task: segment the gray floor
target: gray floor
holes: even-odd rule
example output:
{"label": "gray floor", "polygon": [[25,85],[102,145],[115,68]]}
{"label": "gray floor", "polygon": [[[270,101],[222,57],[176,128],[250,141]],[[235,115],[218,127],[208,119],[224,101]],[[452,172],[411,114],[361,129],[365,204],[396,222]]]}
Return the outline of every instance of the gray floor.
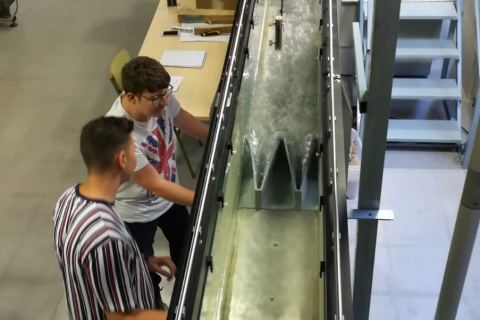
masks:
{"label": "gray floor", "polygon": [[[444,151],[430,151],[388,150],[386,158],[386,168],[384,174],[381,207],[394,210],[396,220],[387,222],[380,222],[377,245],[377,251],[374,274],[371,319],[433,319],[443,275],[456,216],[466,172],[460,168],[458,154],[454,152]],[[478,235],[465,286],[462,300],[456,319],[467,320],[480,319],[480,307],[478,303],[480,296],[480,242]],[[350,237],[352,256],[355,245],[355,222],[350,222]]]}
{"label": "gray floor", "polygon": [[[85,173],[78,151],[79,130],[86,121],[105,112],[109,107],[115,96],[107,77],[107,67],[114,52],[123,46],[133,54],[138,52],[158,0],[106,0],[98,1],[20,0],[19,27],[11,29],[5,24],[0,27],[0,144],[4,150],[0,159],[0,212],[0,319],[10,320],[29,319],[67,319],[60,275],[53,252],[51,215],[55,201],[63,190],[80,180]],[[429,152],[389,151],[387,156],[382,207],[395,209],[397,220],[383,223],[380,227],[371,319],[432,319],[464,179],[455,152]],[[480,257],[477,243],[472,260],[458,319],[480,319]],[[180,163],[183,182],[193,188],[195,182],[189,178],[180,155]],[[201,149],[193,141],[187,141],[198,162]],[[159,252],[165,252],[164,240],[159,239]],[[166,285],[165,296],[171,289],[172,283]]]}

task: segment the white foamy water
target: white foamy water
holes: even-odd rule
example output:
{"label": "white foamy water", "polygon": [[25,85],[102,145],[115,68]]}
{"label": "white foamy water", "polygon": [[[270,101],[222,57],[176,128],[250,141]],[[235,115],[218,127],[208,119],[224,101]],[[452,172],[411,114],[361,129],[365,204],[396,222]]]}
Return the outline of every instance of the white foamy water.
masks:
{"label": "white foamy water", "polygon": [[273,45],[269,47],[269,41],[274,39],[274,26],[270,26],[274,21],[280,10],[280,1],[262,1],[256,4],[254,15],[255,28],[251,31],[249,47],[250,59],[246,62],[243,81],[238,103],[242,134],[248,139],[257,160],[259,176],[263,176],[267,156],[271,150],[276,138],[285,138],[296,172],[300,172],[302,159],[307,145],[312,136],[317,136],[319,131],[318,110],[318,52],[320,38],[318,15],[316,2],[308,0],[285,1],[283,20],[284,24],[282,50],[275,50]]}

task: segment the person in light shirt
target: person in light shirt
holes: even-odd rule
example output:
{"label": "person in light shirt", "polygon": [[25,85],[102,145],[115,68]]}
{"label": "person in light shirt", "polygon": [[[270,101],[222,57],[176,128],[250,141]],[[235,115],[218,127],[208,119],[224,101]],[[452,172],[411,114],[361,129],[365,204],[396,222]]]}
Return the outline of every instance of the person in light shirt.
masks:
{"label": "person in light shirt", "polygon": [[[198,140],[207,141],[208,129],[198,120],[182,108],[172,92],[170,75],[157,60],[142,56],[131,59],[122,69],[122,78],[123,92],[117,97],[107,115],[127,118],[133,121],[134,127],[132,134],[137,162],[131,181],[122,184],[116,197],[115,207],[131,232],[141,251],[147,257],[154,256],[153,244],[156,231],[160,228],[169,242],[170,255],[174,263],[179,267],[183,248],[189,235],[190,219],[186,206],[193,206],[194,191],[179,185],[175,147],[175,127]],[[151,272],[152,280],[156,289],[161,280],[157,273]],[[155,289],[157,307],[161,308],[162,303],[159,291]]]}

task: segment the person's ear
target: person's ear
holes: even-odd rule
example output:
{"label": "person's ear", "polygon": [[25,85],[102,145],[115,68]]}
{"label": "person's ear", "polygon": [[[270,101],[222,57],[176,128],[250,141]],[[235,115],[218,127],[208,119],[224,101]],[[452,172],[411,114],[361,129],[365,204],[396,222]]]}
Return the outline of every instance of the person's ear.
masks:
{"label": "person's ear", "polygon": [[124,95],[127,97],[128,101],[133,102],[135,100],[136,96],[134,93],[130,92],[129,92]]}
{"label": "person's ear", "polygon": [[127,159],[127,155],[125,150],[121,150],[118,152],[117,159],[117,163],[120,169],[122,169],[122,170],[126,168],[128,160]]}

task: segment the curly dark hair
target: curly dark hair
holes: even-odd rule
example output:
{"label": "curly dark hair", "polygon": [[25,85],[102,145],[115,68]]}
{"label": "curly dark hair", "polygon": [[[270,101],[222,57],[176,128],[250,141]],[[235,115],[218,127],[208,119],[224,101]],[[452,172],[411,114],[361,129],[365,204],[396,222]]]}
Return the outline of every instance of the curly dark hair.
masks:
{"label": "curly dark hair", "polygon": [[140,95],[145,91],[154,93],[167,88],[170,82],[170,76],[160,62],[149,57],[143,56],[139,56],[129,61],[122,69],[122,77],[123,89],[126,93],[130,92],[136,95]]}

